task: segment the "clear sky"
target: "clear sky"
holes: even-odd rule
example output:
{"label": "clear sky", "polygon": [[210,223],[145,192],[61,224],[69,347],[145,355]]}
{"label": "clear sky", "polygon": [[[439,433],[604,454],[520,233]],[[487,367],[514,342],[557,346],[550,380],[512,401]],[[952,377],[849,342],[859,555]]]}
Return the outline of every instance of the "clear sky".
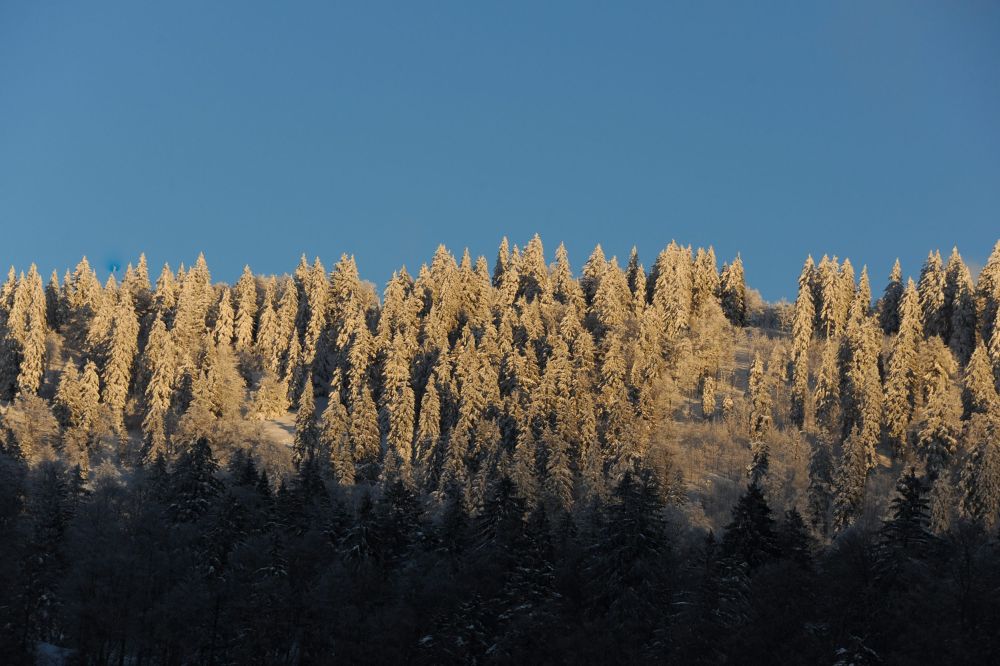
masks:
{"label": "clear sky", "polygon": [[492,260],[502,234],[519,244],[540,232],[550,259],[559,240],[565,241],[577,270],[597,242],[622,259],[634,243],[648,266],[668,241],[714,246],[721,260],[742,252],[749,282],[768,298],[791,297],[804,255],[837,254],[868,265],[879,293],[895,256],[915,275],[929,248],[957,246],[976,268],[1000,235],[1000,2],[868,2],[371,2],[48,2],[4,0],[0,3],[0,262],[49,270],[74,265],[84,253],[101,269],[146,252],[155,274],[163,261],[190,263],[204,249],[215,279],[233,280],[245,262],[261,273],[291,271],[302,251],[331,265],[342,252],[355,253],[363,276],[382,285],[396,266],[419,267],[442,241],[458,255],[465,247]]}

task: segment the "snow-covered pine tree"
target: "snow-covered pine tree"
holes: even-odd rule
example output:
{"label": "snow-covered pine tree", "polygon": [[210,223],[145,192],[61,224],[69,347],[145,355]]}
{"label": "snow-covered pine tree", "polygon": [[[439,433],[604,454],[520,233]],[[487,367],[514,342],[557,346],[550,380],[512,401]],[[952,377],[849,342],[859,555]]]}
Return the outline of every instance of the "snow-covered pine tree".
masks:
{"label": "snow-covered pine tree", "polygon": [[985,346],[980,342],[975,348],[964,370],[962,377],[964,416],[967,417],[972,414],[1000,414],[1000,397],[997,392],[993,370]]}
{"label": "snow-covered pine tree", "polygon": [[579,311],[583,311],[585,304],[584,295],[579,283],[573,276],[567,252],[564,244],[560,243],[555,254],[556,260],[550,276],[550,281],[555,301],[567,305],[571,304]]}
{"label": "snow-covered pine tree", "polygon": [[272,276],[265,284],[263,297],[258,313],[255,343],[255,351],[265,369],[271,372],[277,372],[280,361],[279,333],[276,313],[274,309],[274,301],[276,290],[276,279]]}
{"label": "snow-covered pine tree", "polygon": [[593,302],[602,279],[609,266],[602,248],[600,244],[597,244],[583,267],[580,281],[580,285],[583,291],[586,303],[588,306]]}
{"label": "snow-covered pine tree", "polygon": [[880,324],[885,334],[890,335],[894,334],[898,331],[900,323],[899,313],[901,301],[903,297],[904,286],[902,280],[902,273],[900,263],[897,258],[891,270],[889,280],[879,301],[877,308]]}
{"label": "snow-covered pine tree", "polygon": [[807,513],[811,527],[820,537],[825,538],[829,535],[831,524],[831,515],[834,497],[834,462],[828,433],[822,431],[813,444],[809,464],[809,484],[807,492]]}
{"label": "snow-covered pine tree", "polygon": [[772,401],[770,390],[764,370],[764,364],[759,354],[755,354],[749,369],[747,399],[750,406],[749,423],[749,437],[751,442],[762,442],[768,435],[771,427],[772,419],[771,409]]}
{"label": "snow-covered pine tree", "polygon": [[235,295],[236,307],[234,323],[234,342],[236,351],[243,353],[249,352],[253,347],[255,336],[255,326],[258,310],[257,299],[258,301],[256,280],[248,265],[246,265],[235,287]]}
{"label": "snow-covered pine tree", "polygon": [[552,428],[546,428],[542,436],[541,442],[545,455],[545,472],[544,489],[549,503],[553,510],[562,511],[568,511],[572,508],[573,500],[573,474],[570,463],[567,443]]}
{"label": "snow-covered pine tree", "polygon": [[921,352],[923,367],[921,382],[922,405],[917,421],[917,448],[926,460],[928,477],[932,482],[950,462],[957,448],[961,427],[960,420],[962,413],[961,399],[953,378],[958,368],[951,353],[938,336],[930,337]]}
{"label": "snow-covered pine tree", "polygon": [[945,276],[940,253],[935,251],[930,253],[922,268],[918,284],[919,299],[924,335],[929,336],[947,336],[948,321],[945,305]]}
{"label": "snow-covered pine tree", "polygon": [[791,415],[793,423],[802,428],[805,422],[808,393],[809,361],[809,351],[815,320],[815,302],[810,285],[813,268],[813,259],[809,256],[800,275],[798,295],[796,299],[792,332],[792,396]]}
{"label": "snow-covered pine tree", "polygon": [[551,297],[551,288],[549,284],[548,271],[545,261],[543,245],[540,236],[536,233],[526,246],[521,261],[520,280],[518,292],[518,297],[530,302],[539,298],[544,300]]}
{"label": "snow-covered pine tree", "polygon": [[980,335],[984,341],[992,341],[996,334],[997,322],[1000,317],[1000,239],[995,245],[989,258],[979,274],[975,290],[975,297]]}
{"label": "snow-covered pine tree", "polygon": [[720,298],[723,310],[730,322],[736,326],[742,326],[746,324],[747,311],[744,269],[741,257],[738,253],[732,264],[724,265],[720,278]]}
{"label": "snow-covered pine tree", "polygon": [[835,489],[833,510],[834,528],[838,531],[842,530],[854,523],[860,515],[864,504],[869,466],[870,453],[868,444],[864,439],[859,429],[855,428],[843,443],[841,456],[835,479]]}
{"label": "snow-covered pine tree", "polygon": [[908,431],[917,397],[918,366],[917,357],[918,344],[922,338],[922,328],[917,289],[910,279],[900,302],[896,337],[893,341],[888,361],[885,381],[883,423],[887,440],[897,452],[901,452],[906,448]]}
{"label": "snow-covered pine tree", "polygon": [[312,392],[309,388],[308,383],[300,398],[295,420],[295,434],[293,446],[297,464],[302,465],[305,461],[314,459],[320,443],[320,431],[316,420],[315,407],[315,400]]}
{"label": "snow-covered pine tree", "polygon": [[111,409],[120,432],[124,433],[124,411],[131,388],[132,372],[138,349],[139,324],[129,292],[120,288],[113,311],[111,329],[101,346],[101,371],[102,399]]}
{"label": "snow-covered pine tree", "polygon": [[362,385],[354,396],[350,411],[349,426],[353,457],[356,464],[357,476],[366,479],[377,479],[378,465],[381,453],[381,436],[379,430],[378,415],[374,400],[368,386]]}
{"label": "snow-covered pine tree", "polygon": [[962,473],[961,484],[963,495],[962,507],[966,515],[978,522],[986,529],[993,529],[1000,520],[1000,424],[995,417],[991,418],[984,415],[976,414],[965,427],[964,445],[970,452]]}
{"label": "snow-covered pine tree", "polygon": [[707,251],[698,247],[694,262],[692,301],[692,308],[695,313],[699,312],[711,301],[718,303],[720,280],[714,249],[710,246]]}
{"label": "snow-covered pine tree", "polygon": [[218,303],[215,321],[213,326],[212,337],[215,344],[222,345],[231,346],[234,338],[235,316],[234,310],[232,304],[232,296],[229,288],[224,288],[221,292]]}

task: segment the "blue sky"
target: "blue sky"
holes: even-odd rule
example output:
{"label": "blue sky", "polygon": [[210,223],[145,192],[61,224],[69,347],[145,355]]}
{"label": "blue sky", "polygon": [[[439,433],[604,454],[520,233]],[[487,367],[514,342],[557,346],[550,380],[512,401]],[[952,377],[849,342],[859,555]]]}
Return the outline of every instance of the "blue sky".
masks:
{"label": "blue sky", "polygon": [[915,275],[929,248],[958,246],[970,263],[981,266],[1000,231],[1000,2],[506,2],[231,2],[5,2],[0,3],[0,263],[64,269],[85,254],[101,268],[146,252],[152,265],[188,263],[203,249],[216,279],[233,280],[245,262],[263,273],[291,271],[302,251],[331,265],[342,252],[355,253],[363,276],[381,285],[401,263],[415,270],[441,244],[493,258],[502,234],[521,244],[539,231],[550,257],[562,239],[577,270],[596,243],[622,258],[635,243],[647,265],[670,240],[715,247],[721,260],[742,252],[749,282],[770,299],[792,296],[804,255],[837,254],[869,266],[878,293],[896,256]]}

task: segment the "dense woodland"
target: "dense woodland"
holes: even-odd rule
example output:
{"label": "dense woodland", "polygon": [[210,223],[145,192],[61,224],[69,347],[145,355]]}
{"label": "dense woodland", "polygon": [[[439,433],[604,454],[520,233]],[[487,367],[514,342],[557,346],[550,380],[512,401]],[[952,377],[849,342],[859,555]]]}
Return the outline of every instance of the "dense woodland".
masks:
{"label": "dense woodland", "polygon": [[958,253],[930,253],[915,282],[893,265],[885,289],[873,296],[867,270],[835,257],[805,260],[794,303],[767,304],[746,284],[739,256],[719,268],[713,251],[670,244],[645,269],[634,249],[624,266],[597,248],[576,273],[561,245],[550,263],[537,236],[520,248],[503,241],[494,263],[439,250],[414,276],[401,268],[380,296],[347,255],[329,269],[304,257],[290,276],[256,276],[248,266],[234,285],[213,283],[205,258],[151,280],[144,258],[103,285],[86,259],[62,278],[12,270],[0,290],[0,646],[3,663],[32,663],[40,656],[85,664],[527,663],[996,663],[1000,658],[1000,242],[975,280]]}

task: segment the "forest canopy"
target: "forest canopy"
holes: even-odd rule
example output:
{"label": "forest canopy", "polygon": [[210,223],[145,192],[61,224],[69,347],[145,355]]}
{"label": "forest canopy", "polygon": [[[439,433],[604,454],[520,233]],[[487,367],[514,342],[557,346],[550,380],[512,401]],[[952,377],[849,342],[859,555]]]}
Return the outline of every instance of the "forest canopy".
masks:
{"label": "forest canopy", "polygon": [[958,252],[931,252],[914,280],[892,265],[885,287],[874,295],[867,268],[833,256],[804,260],[794,303],[766,303],[747,284],[739,255],[720,265],[713,250],[671,243],[644,266],[636,249],[622,262],[596,247],[577,272],[562,245],[548,258],[537,235],[521,247],[502,241],[494,261],[441,248],[414,275],[401,267],[379,295],[347,254],[330,268],[304,257],[289,275],[265,276],[246,268],[234,285],[213,282],[205,257],[152,279],[144,256],[102,285],[86,258],[62,277],[12,269],[0,290],[0,650],[6,663],[32,663],[43,656],[81,663],[633,663],[987,663],[1000,655],[1000,542],[1000,242],[975,278]]}

